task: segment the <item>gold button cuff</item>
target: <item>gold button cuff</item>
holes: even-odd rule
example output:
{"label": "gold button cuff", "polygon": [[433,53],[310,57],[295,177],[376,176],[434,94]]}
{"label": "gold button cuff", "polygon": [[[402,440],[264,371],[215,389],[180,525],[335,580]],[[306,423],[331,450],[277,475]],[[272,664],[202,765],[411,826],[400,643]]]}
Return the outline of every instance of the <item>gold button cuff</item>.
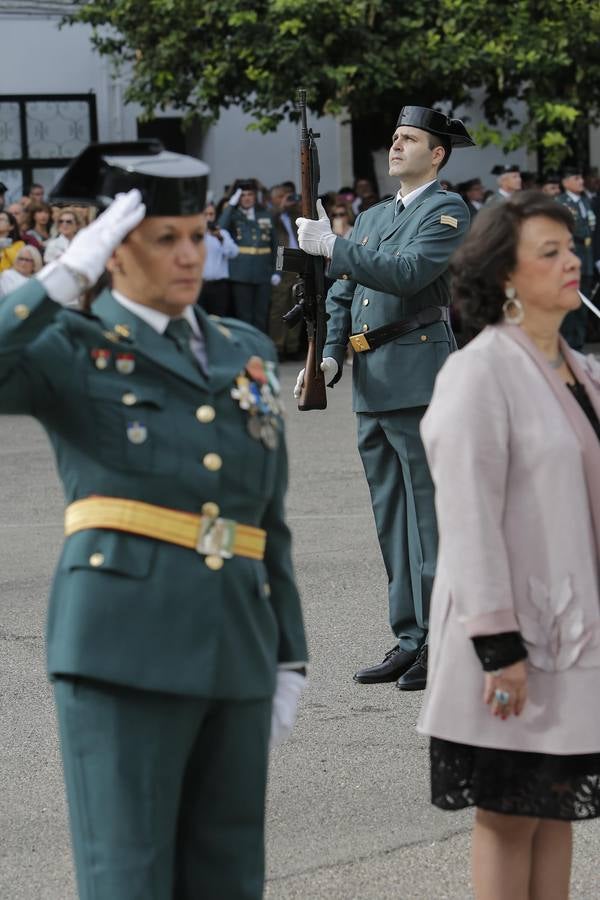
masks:
{"label": "gold button cuff", "polygon": [[207,424],[212,422],[215,419],[216,415],[215,409],[209,405],[204,405],[199,407],[196,411],[196,417],[199,422],[203,424]]}
{"label": "gold button cuff", "polygon": [[213,571],[217,571],[221,569],[224,565],[224,561],[222,557],[210,555],[205,557],[205,563],[207,567]]}
{"label": "gold button cuff", "polygon": [[210,518],[217,518],[220,513],[220,507],[215,503],[210,501],[203,504],[201,508],[202,514]]}
{"label": "gold button cuff", "polygon": [[365,298],[364,300],[363,298],[362,304],[364,307],[368,306],[370,302],[369,298]]}
{"label": "gold button cuff", "polygon": [[89,563],[91,566],[96,568],[102,566],[104,563],[105,559],[104,555],[100,552],[94,552],[89,558]]}
{"label": "gold button cuff", "polygon": [[342,274],[341,277],[342,280],[348,280],[349,276],[346,274]]}
{"label": "gold button cuff", "polygon": [[362,331],[365,332],[369,330],[369,325],[365,323],[362,327]]}
{"label": "gold button cuff", "polygon": [[22,304],[15,305],[14,312],[15,316],[19,319],[24,320],[28,318],[30,314],[30,309],[26,305]]}
{"label": "gold button cuff", "polygon": [[424,342],[428,341],[428,337],[426,334],[422,334],[420,337],[420,339],[423,343]]}
{"label": "gold button cuff", "polygon": [[214,453],[209,453],[204,456],[203,461],[203,465],[210,471],[215,472],[221,469],[223,463],[222,459],[218,454]]}
{"label": "gold button cuff", "polygon": [[123,395],[121,399],[123,404],[127,406],[133,406],[137,401],[137,397],[133,392],[128,392]]}

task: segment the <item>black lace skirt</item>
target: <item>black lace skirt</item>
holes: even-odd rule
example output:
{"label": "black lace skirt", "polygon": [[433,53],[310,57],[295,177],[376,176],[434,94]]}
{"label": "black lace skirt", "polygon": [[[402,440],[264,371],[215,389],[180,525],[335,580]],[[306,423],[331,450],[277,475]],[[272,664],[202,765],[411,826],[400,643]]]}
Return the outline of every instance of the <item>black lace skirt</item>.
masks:
{"label": "black lace skirt", "polygon": [[443,810],[456,810],[472,806],[500,813],[563,820],[582,820],[600,817],[600,753],[562,756],[539,753],[489,749],[456,743],[432,737],[430,746],[432,803]]}

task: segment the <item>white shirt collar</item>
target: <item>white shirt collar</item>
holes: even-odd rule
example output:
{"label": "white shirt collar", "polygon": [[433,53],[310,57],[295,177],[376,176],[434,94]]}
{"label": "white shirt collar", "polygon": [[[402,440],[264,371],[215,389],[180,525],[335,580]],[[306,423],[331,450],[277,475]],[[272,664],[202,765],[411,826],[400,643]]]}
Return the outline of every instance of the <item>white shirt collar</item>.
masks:
{"label": "white shirt collar", "polygon": [[566,192],[570,199],[577,204],[581,203],[582,199],[582,195],[575,194],[574,192],[567,190]]}
{"label": "white shirt collar", "polygon": [[434,179],[418,187],[404,196],[402,194],[400,189],[396,196],[396,200],[401,200],[405,208],[411,203],[418,198],[418,196],[426,190],[430,186],[435,183],[437,179]]}
{"label": "white shirt collar", "polygon": [[[180,318],[179,316],[175,317],[171,317],[164,313],[153,308],[132,300],[117,291],[112,290],[112,294],[114,298],[119,304],[142,320],[160,334],[164,334],[168,324],[172,318]],[[192,328],[193,334],[197,337],[202,337],[200,326],[190,304],[184,310],[181,318],[185,318]]]}

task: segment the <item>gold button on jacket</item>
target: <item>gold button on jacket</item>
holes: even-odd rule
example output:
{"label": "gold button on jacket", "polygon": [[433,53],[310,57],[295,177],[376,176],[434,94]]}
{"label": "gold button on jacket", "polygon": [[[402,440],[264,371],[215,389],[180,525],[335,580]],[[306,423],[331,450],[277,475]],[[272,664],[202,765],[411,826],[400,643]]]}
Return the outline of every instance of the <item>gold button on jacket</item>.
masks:
{"label": "gold button on jacket", "polygon": [[100,552],[95,552],[90,556],[89,560],[89,564],[93,567],[99,567],[103,565],[105,560],[104,554]]}
{"label": "gold button on jacket", "polygon": [[217,571],[221,569],[224,564],[224,560],[218,556],[211,555],[205,557],[205,563],[207,567],[213,571]]}
{"label": "gold button on jacket", "polygon": [[202,514],[210,518],[217,518],[220,513],[220,507],[216,503],[208,501],[203,504],[201,508]]}
{"label": "gold button on jacket", "polygon": [[203,461],[203,465],[210,471],[217,472],[222,466],[222,458],[218,454],[214,453],[209,453],[204,456]]}
{"label": "gold button on jacket", "polygon": [[206,424],[211,422],[215,419],[216,415],[215,409],[209,405],[201,405],[196,411],[196,417],[200,423]]}
{"label": "gold button on jacket", "polygon": [[133,392],[128,392],[123,394],[121,399],[123,404],[129,406],[134,405],[137,401],[137,397]]}

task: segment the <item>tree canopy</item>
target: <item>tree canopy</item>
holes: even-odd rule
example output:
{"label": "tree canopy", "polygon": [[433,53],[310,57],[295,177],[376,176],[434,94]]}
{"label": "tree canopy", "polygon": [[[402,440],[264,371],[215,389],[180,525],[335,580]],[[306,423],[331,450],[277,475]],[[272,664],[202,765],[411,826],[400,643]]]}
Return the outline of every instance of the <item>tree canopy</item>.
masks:
{"label": "tree canopy", "polygon": [[[430,0],[151,0],[79,0],[71,20],[93,25],[93,42],[99,51],[132,68],[127,100],[140,103],[148,117],[158,108],[174,107],[190,115],[217,119],[221,108],[237,105],[254,117],[256,129],[269,132],[285,117],[295,117],[294,99],[297,86],[306,87],[312,112],[347,115],[372,122],[371,138],[373,147],[387,143],[402,102],[430,105],[448,102],[454,108],[482,92],[487,123],[478,132],[479,143],[494,143],[506,150],[543,146],[547,161],[556,164],[572,152],[569,136],[600,116],[600,55],[597,48],[600,29],[600,0]],[[512,104],[516,99],[524,102],[529,115],[525,122],[515,120]],[[503,138],[499,126],[510,126],[509,138]]]}

